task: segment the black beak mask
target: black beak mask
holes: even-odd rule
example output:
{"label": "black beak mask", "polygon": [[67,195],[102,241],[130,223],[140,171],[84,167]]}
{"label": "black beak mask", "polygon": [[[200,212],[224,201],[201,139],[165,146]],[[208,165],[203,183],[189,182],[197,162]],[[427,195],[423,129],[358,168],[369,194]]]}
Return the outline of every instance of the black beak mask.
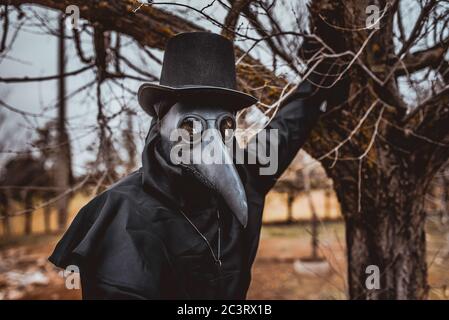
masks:
{"label": "black beak mask", "polygon": [[229,145],[232,141],[235,128],[235,115],[225,108],[200,106],[192,103],[175,103],[160,121],[161,146],[164,157],[174,165],[178,165],[191,174],[203,184],[217,193],[227,205],[244,228],[248,220],[248,210],[246,194],[242,183],[229,151]]}

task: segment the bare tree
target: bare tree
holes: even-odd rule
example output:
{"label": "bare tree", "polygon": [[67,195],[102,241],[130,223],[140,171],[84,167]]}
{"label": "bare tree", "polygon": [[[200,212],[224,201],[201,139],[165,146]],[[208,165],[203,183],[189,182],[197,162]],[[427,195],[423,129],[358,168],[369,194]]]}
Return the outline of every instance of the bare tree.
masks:
{"label": "bare tree", "polygon": [[126,150],[127,154],[127,160],[125,166],[126,172],[130,172],[136,169],[137,164],[136,155],[136,150],[137,150],[135,141],[134,136],[134,126],[133,117],[134,113],[129,110],[126,113],[126,127],[123,131],[123,144]]}
{"label": "bare tree", "polygon": [[304,191],[306,195],[309,205],[311,212],[312,217],[311,218],[311,247],[312,249],[310,259],[313,261],[318,260],[318,231],[319,233],[318,227],[318,223],[319,223],[317,214],[314,202],[312,196],[311,191],[310,170],[303,170],[302,175],[304,183]]}
{"label": "bare tree", "polygon": [[[95,60],[84,53],[78,36],[74,35],[78,55],[86,66],[64,74],[69,77],[95,69],[97,76],[98,118],[102,148],[113,150],[108,134],[108,122],[114,115],[107,116],[101,96],[101,88],[107,83],[125,79],[140,80],[144,79],[157,80],[155,76],[141,68],[121,50],[113,50],[114,59],[102,54],[112,50],[103,42],[105,33],[116,32],[132,40],[147,60],[160,63],[153,49],[163,49],[168,39],[178,32],[206,30],[180,13],[182,9],[221,29],[222,34],[235,41],[240,88],[262,99],[259,107],[268,119],[274,115],[280,103],[299,81],[311,81],[316,74],[326,75],[326,82],[316,84],[328,98],[327,109],[305,147],[306,151],[321,162],[333,182],[346,224],[346,242],[348,258],[348,280],[349,296],[353,299],[424,299],[428,293],[425,239],[425,217],[424,199],[430,182],[449,157],[448,60],[448,2],[432,0],[311,0],[308,10],[310,18],[308,39],[315,42],[317,49],[310,53],[298,51],[305,35],[304,12],[281,1],[213,1],[201,8],[188,4],[175,3],[168,7],[115,0],[95,2],[84,0],[59,1],[45,0],[1,0],[7,16],[13,8],[20,11],[22,5],[32,4],[62,11],[69,5],[78,5],[82,17],[89,25],[83,36],[91,35],[95,44]],[[381,290],[368,290],[365,286],[366,268],[376,264],[381,270]],[[0,78],[1,82],[45,81],[56,76],[30,78]],[[222,23],[208,9],[218,6],[227,13]],[[260,51],[271,54],[271,66],[261,61]],[[289,13],[296,24],[289,30],[283,22]],[[406,98],[401,86],[406,86],[414,99]],[[371,22],[368,9],[379,12]],[[279,76],[281,68],[289,68],[289,75]],[[2,50],[12,45],[3,39]],[[411,9],[417,17],[405,17]],[[6,21],[3,33],[11,32]],[[116,65],[127,65],[126,73]],[[110,68],[111,60],[115,63],[113,72]]]}
{"label": "bare tree", "polygon": [[[66,127],[66,79],[63,75],[65,74],[66,57],[65,40],[65,20],[62,14],[59,20],[59,34],[58,61],[59,78],[58,81],[58,103],[57,136],[57,140],[60,150],[56,155],[54,174],[55,184],[60,190],[66,190],[70,188],[71,166],[71,152],[68,134]],[[68,217],[69,196],[65,196],[60,198],[57,202],[58,218],[58,227],[60,230],[64,230],[66,226]]]}
{"label": "bare tree", "polygon": [[[428,292],[426,258],[424,198],[430,181],[435,173],[446,161],[449,155],[448,104],[447,62],[443,58],[448,46],[447,35],[437,33],[433,43],[428,49],[418,51],[411,49],[424,37],[430,36],[433,28],[440,30],[439,22],[448,25],[447,3],[432,1],[420,1],[419,15],[410,33],[399,35],[400,43],[399,48],[395,47],[395,21],[400,21],[405,9],[402,1],[374,1],[381,10],[379,29],[365,28],[366,8],[373,3],[366,1],[322,1],[313,1],[311,7],[314,32],[335,52],[340,55],[351,51],[351,58],[343,64],[354,63],[345,76],[346,82],[340,94],[347,96],[347,101],[339,108],[333,108],[330,114],[322,119],[322,124],[306,148],[312,155],[321,160],[333,181],[346,223],[346,241],[348,253],[348,276],[350,297],[354,299],[410,299],[425,298]],[[406,103],[398,88],[399,77],[405,74],[411,75],[428,68],[440,75],[430,80],[434,87],[420,103],[414,106]],[[381,289],[369,291],[364,285],[365,269],[369,265],[377,265],[381,271]]]}
{"label": "bare tree", "polygon": [[288,179],[283,179],[279,181],[278,181],[274,187],[273,189],[277,192],[280,193],[285,193],[287,196],[287,212],[286,223],[291,225],[294,221],[293,203],[296,196],[303,190],[297,183],[297,181],[287,180]]}
{"label": "bare tree", "polygon": [[53,191],[51,178],[49,173],[44,166],[44,159],[31,155],[31,153],[24,153],[11,158],[5,165],[5,169],[0,178],[0,185],[2,193],[6,196],[6,213],[2,216],[5,229],[5,236],[11,235],[9,223],[9,218],[15,215],[10,212],[10,205],[13,200],[24,204],[22,212],[25,216],[24,225],[24,231],[26,235],[32,234],[32,228],[34,205],[36,197],[45,198],[45,196]]}

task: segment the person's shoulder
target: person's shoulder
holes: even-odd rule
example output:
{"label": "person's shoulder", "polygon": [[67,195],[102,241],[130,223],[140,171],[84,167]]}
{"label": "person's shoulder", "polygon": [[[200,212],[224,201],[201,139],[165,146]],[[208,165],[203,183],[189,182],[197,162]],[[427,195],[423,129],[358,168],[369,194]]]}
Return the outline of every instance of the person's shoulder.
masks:
{"label": "person's shoulder", "polygon": [[129,204],[135,209],[139,208],[143,204],[154,203],[155,201],[154,197],[149,193],[144,190],[142,183],[142,178],[140,170],[138,170],[121,179],[106,189],[106,190],[92,198],[80,211],[92,211],[98,212],[100,208],[103,209],[107,207],[113,210],[121,207],[125,204]]}
{"label": "person's shoulder", "polygon": [[145,191],[142,182],[142,174],[140,170],[138,170],[121,179],[112,185],[106,190],[101,194],[96,197],[109,199],[111,201],[125,201],[134,202],[136,205],[140,203],[145,199],[146,200],[155,198],[151,194]]}
{"label": "person's shoulder", "polygon": [[142,184],[142,174],[140,170],[138,170],[119,180],[109,187],[104,193],[109,194],[119,194],[121,193],[126,195],[130,192],[138,192],[143,191]]}
{"label": "person's shoulder", "polygon": [[[148,245],[160,246],[161,242],[157,237],[155,231],[157,227],[153,228],[152,223],[158,219],[154,218],[160,215],[160,206],[153,196],[144,191],[141,180],[141,174],[137,171],[122,179],[88,202],[77,214],[50,258],[51,262],[60,267],[75,263],[78,258],[87,261],[94,258],[96,250],[101,250],[104,261],[111,259],[115,261],[124,260],[114,249],[119,238],[121,242],[120,247],[128,246],[127,253],[133,250],[136,237],[144,237]],[[133,242],[124,243],[122,239],[129,239]]]}
{"label": "person's shoulder", "polygon": [[162,201],[160,196],[151,190],[144,187],[142,174],[141,170],[136,171],[112,185],[99,196],[106,199],[106,202],[103,199],[103,203],[107,203],[113,204],[114,207],[121,207],[126,206],[131,209],[130,211],[137,212],[145,212],[146,215],[150,215],[163,209],[167,209],[166,204]]}

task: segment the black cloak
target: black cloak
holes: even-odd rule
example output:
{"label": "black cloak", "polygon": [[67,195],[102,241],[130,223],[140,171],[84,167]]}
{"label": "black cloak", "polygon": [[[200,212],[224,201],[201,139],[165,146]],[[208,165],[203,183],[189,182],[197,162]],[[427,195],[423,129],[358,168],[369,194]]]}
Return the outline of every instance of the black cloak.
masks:
{"label": "black cloak", "polygon": [[[238,165],[237,168],[245,187],[248,203],[248,225],[244,229],[216,194],[203,186],[180,168],[167,163],[159,152],[160,138],[158,124],[153,122],[148,135],[142,157],[143,164],[140,169],[121,180],[99,195],[82,208],[63,237],[57,245],[49,260],[58,267],[65,268],[69,265],[79,266],[84,299],[245,299],[250,282],[252,266],[257,250],[261,228],[265,195],[290,163],[308,136],[318,117],[320,99],[301,99],[301,91],[312,90],[306,82],[300,88],[279,111],[269,125],[267,129],[279,129],[279,166],[276,174],[269,176],[259,176],[259,165]],[[219,222],[221,231],[221,265],[215,261],[211,249],[216,255],[218,248],[218,226]],[[209,242],[210,246],[187,220],[184,213]]]}

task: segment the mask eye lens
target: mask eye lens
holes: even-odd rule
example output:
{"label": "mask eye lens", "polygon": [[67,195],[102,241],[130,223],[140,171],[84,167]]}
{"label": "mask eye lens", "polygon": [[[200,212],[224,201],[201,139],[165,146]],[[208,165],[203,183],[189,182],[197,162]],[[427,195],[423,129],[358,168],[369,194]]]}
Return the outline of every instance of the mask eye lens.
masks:
{"label": "mask eye lens", "polygon": [[222,137],[224,141],[228,141],[233,138],[234,135],[234,131],[236,127],[235,121],[233,117],[231,116],[227,116],[227,115],[222,117],[219,123],[219,129]]}
{"label": "mask eye lens", "polygon": [[191,143],[199,139],[203,130],[203,126],[200,120],[197,119],[192,117],[188,117],[184,119],[183,119],[179,126],[179,129],[185,130],[188,134],[189,141],[185,141]]}

